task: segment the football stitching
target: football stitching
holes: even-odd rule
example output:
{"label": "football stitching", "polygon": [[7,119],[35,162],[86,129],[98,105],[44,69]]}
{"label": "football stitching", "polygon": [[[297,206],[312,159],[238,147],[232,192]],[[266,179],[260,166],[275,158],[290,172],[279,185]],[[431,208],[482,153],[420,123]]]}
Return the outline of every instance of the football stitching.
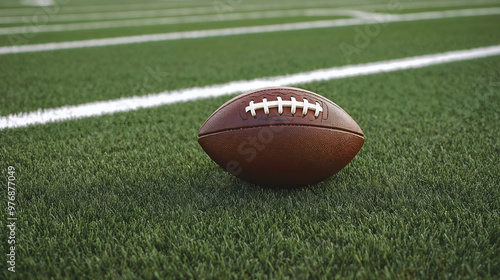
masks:
{"label": "football stitching", "polygon": [[207,120],[205,123],[210,119],[218,112],[229,106],[238,100],[239,100],[253,94],[260,94],[265,92],[269,92],[283,90],[287,90],[291,92],[294,92],[298,94],[309,94],[314,96],[325,101],[327,101],[339,109],[345,112],[342,108],[328,99],[316,93],[296,88],[281,87],[278,87],[274,88],[267,88],[254,91],[251,91],[236,97],[230,100],[217,109]]}
{"label": "football stitching", "polygon": [[294,92],[298,94],[309,94],[328,103],[329,103],[338,109],[347,114],[340,106],[323,96],[316,93],[301,89],[296,88],[282,87],[277,87],[273,88],[268,88],[252,91],[250,91],[245,94],[235,97],[227,102],[216,110],[204,123],[202,127],[220,111],[241,99],[253,94],[261,94],[265,92],[269,92],[281,90],[286,90],[290,92]]}
{"label": "football stitching", "polygon": [[246,113],[250,112],[253,117],[256,117],[256,110],[263,109],[265,114],[269,116],[269,108],[278,108],[278,113],[281,115],[283,112],[283,107],[290,107],[293,116],[296,112],[296,108],[301,108],[303,117],[308,114],[308,110],[314,110],[315,113],[313,117],[317,118],[320,112],[323,112],[323,109],[319,103],[315,101],[315,104],[310,103],[305,97],[302,102],[296,100],[293,96],[290,101],[286,100],[282,100],[281,96],[277,96],[277,101],[268,101],[267,98],[263,98],[262,102],[256,103],[255,104],[253,100],[248,103],[250,104],[244,108]]}

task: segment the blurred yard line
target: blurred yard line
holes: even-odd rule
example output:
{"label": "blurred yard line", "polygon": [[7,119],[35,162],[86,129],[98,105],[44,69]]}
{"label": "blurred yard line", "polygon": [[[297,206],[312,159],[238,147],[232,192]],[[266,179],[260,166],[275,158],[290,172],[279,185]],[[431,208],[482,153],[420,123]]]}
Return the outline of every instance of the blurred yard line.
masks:
{"label": "blurred yard line", "polygon": [[[172,16],[180,17],[178,16],[187,16],[199,14],[208,14],[206,16],[216,16],[219,21],[221,20],[220,14],[215,13],[214,8],[207,8],[204,7],[200,8],[194,8],[190,9],[186,8],[179,9],[157,10],[130,11],[126,12],[95,13],[89,14],[56,14],[50,18],[50,22],[67,22],[86,21],[105,20],[128,19],[132,19],[134,18],[139,19]],[[308,9],[282,10],[282,9],[275,11],[270,10],[260,11],[255,11],[252,13],[280,12],[285,13],[299,13],[299,11],[344,10],[346,9],[321,8],[323,9]],[[26,23],[25,22],[24,16],[16,16],[12,17],[0,17],[0,24]],[[234,14],[243,14],[240,12],[236,13],[224,13],[224,20]],[[246,9],[237,9],[241,11]],[[357,11],[361,13],[363,11]]]}
{"label": "blurred yard line", "polygon": [[[175,2],[176,6],[172,6],[172,2],[114,5],[80,6],[61,6],[58,11],[57,16],[52,17],[51,22],[63,22],[93,20],[120,19],[140,18],[158,16],[174,16],[218,13],[213,4],[219,1],[222,3],[231,3],[237,0],[216,0],[205,2]],[[278,3],[274,2],[263,2],[259,4],[249,4],[244,0],[240,0],[241,4],[237,6],[234,10],[239,12],[272,9],[312,8],[317,7],[370,10],[386,10],[388,5],[396,5],[398,1],[384,1],[368,2],[365,0],[355,1],[351,0],[337,1],[300,1],[290,2],[290,1]],[[400,2],[400,6],[406,9],[419,8],[447,7],[460,6],[469,6],[500,3],[498,0],[459,0],[455,1],[445,0],[429,2],[431,1]],[[21,9],[0,9],[0,23],[22,23],[22,16],[31,16],[38,11],[33,8],[25,8]],[[94,7],[101,9],[97,10],[89,9]]]}
{"label": "blurred yard line", "polygon": [[[455,1],[446,0],[442,1],[417,1],[407,2],[401,1],[399,5],[402,10],[415,9],[438,8],[448,8],[464,6],[478,6],[483,5],[496,4],[500,5],[500,0],[473,0],[475,1],[467,0],[459,0]],[[360,9],[366,11],[383,11],[387,9],[388,3],[384,4],[369,4],[361,6],[347,6],[341,7],[347,9]],[[398,0],[392,1],[388,0],[387,2],[392,5],[396,4]]]}
{"label": "blurred yard line", "polygon": [[[109,5],[75,6],[67,6],[61,7],[59,14],[76,14],[89,12],[90,13],[113,12],[123,12],[150,9],[148,10],[190,8],[195,9],[202,8],[206,8],[207,13],[213,13],[217,12],[213,4],[217,1],[228,4],[239,0],[215,0],[215,1],[190,2],[180,1],[174,3],[170,2],[131,4]],[[257,4],[248,4],[248,1],[243,0],[238,9],[242,11],[247,10],[277,9],[286,8],[307,8],[328,6],[353,5],[357,4],[362,5],[367,4],[367,0],[344,0],[340,1],[322,0],[274,2],[270,1],[263,1]],[[0,16],[4,15],[11,16],[30,16],[38,10],[32,8],[24,8],[14,9],[10,9],[0,10]],[[376,0],[375,3],[386,3],[388,0]]]}
{"label": "blurred yard line", "polygon": [[319,81],[323,81],[409,69],[414,69],[439,64],[500,55],[500,45],[434,54],[361,64],[336,67],[280,76],[259,78],[251,80],[233,81],[229,83],[161,92],[160,93],[116,99],[48,109],[25,113],[12,114],[4,117],[0,117],[0,129],[22,127],[30,125],[39,124],[104,115],[160,106],[164,105],[239,93],[265,87],[278,86],[289,86]]}
{"label": "blurred yard line", "polygon": [[[217,22],[221,22],[221,17],[216,14],[211,15],[203,15],[175,17],[123,20],[107,21],[89,22],[30,26],[34,33],[47,32],[54,32],[99,29],[112,28],[133,27],[178,24],[194,23]],[[265,19],[274,18],[301,17],[328,16],[337,16],[356,17],[367,18],[376,16],[371,13],[351,10],[329,9],[304,9],[300,10],[289,10],[265,11],[242,13],[230,13],[224,14],[224,20],[232,21],[239,20]],[[8,27],[0,28],[0,35],[16,34],[20,34],[26,31],[26,26],[21,26],[17,27]]]}
{"label": "blurred yard line", "polygon": [[[175,1],[171,2],[149,3],[125,3],[117,5],[118,4],[107,4],[85,5],[80,5],[66,6],[60,9],[62,13],[74,13],[91,12],[112,11],[144,9],[154,9],[175,8],[181,6],[200,6],[204,5],[211,4],[211,2],[201,1],[193,2],[195,1]],[[11,8],[4,8],[0,11],[0,15],[10,15],[27,16],[31,15],[37,11],[37,8],[30,7],[22,8],[13,7]],[[65,0],[64,3],[71,3],[71,0]]]}
{"label": "blurred yard line", "polygon": [[[202,15],[174,17],[139,19],[89,22],[42,25],[21,26],[0,28],[0,35],[19,34],[26,32],[28,26],[33,33],[70,31],[115,28],[149,26],[193,23],[220,22],[222,18],[217,13],[210,15]],[[336,16],[345,16],[359,18],[364,18],[369,19],[381,14],[354,10],[334,9],[324,9],[276,10],[278,11],[265,11],[241,13],[230,13],[224,14],[224,20],[232,21],[241,20],[250,20],[276,18],[299,17]],[[492,11],[499,8],[483,8]],[[455,12],[451,9],[450,13]],[[432,12],[428,12],[432,16]]]}
{"label": "blurred yard line", "polygon": [[41,6],[39,7],[46,6],[51,6],[55,4],[54,1],[55,0],[22,0],[20,1],[21,5],[30,6]]}
{"label": "blurred yard line", "polygon": [[485,8],[481,9],[472,9],[432,12],[397,15],[391,14],[378,14],[377,18],[370,19],[362,18],[342,19],[281,24],[261,26],[240,27],[219,29],[178,32],[131,36],[97,39],[38,44],[9,46],[0,47],[0,55],[5,54],[47,51],[65,49],[94,47],[140,43],[162,41],[199,38],[263,33],[313,29],[359,25],[422,20],[474,16],[495,15],[500,14],[500,8]]}
{"label": "blurred yard line", "polygon": [[[68,22],[81,21],[104,20],[120,19],[141,18],[171,16],[196,15],[197,14],[212,14],[216,12],[213,7],[194,7],[192,8],[185,8],[163,9],[145,10],[123,11],[111,12],[91,13],[69,14],[61,14],[55,15],[51,18],[50,22]],[[0,24],[23,23],[23,18],[26,16],[2,16],[0,19]]]}

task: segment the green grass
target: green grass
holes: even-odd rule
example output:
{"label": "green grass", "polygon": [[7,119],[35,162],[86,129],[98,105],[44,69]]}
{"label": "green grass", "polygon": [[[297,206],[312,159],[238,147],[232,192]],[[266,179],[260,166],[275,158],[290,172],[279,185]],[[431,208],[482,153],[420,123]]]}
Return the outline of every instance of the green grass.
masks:
{"label": "green grass", "polygon": [[[314,70],[321,68],[399,58],[424,54],[494,45],[500,43],[500,36],[497,31],[499,16],[415,22],[393,23],[382,29],[379,36],[375,37],[367,47],[347,58],[338,46],[343,42],[354,44],[354,27],[335,28],[276,33],[209,38],[94,48],[0,56],[0,92],[5,92],[0,97],[0,115],[88,102],[197,86]],[[163,74],[157,79],[151,76],[146,69],[152,69]]]}
{"label": "green grass", "polygon": [[[233,95],[97,117],[11,129],[0,130],[0,203],[6,207],[7,167],[16,167],[17,198],[16,247],[16,274],[7,271],[7,212],[0,211],[0,230],[1,279],[336,279],[500,279],[500,166],[498,162],[500,147],[498,125],[500,121],[500,56],[410,70],[298,85],[323,95],[344,108],[362,128],[367,140],[360,152],[346,168],[324,182],[295,190],[270,190],[246,183],[226,173],[205,154],[197,142],[197,131],[208,116]],[[339,48],[340,42],[354,44],[355,27],[336,28],[185,40],[47,52],[0,55],[0,115],[197,86],[300,72],[324,68],[500,44],[499,15],[439,20],[392,23],[383,28],[367,47],[348,59]],[[104,30],[96,32],[37,34],[30,43],[154,33],[158,27],[124,30]],[[187,30],[230,26],[235,22],[221,22],[216,24],[176,26]],[[158,81],[148,74],[148,68],[164,73]],[[81,0],[76,0],[70,5],[91,5]],[[13,0],[0,5],[18,5]]]}
{"label": "green grass", "polygon": [[274,191],[247,184],[224,172],[206,156],[196,142],[196,132],[206,117],[230,96],[114,115],[18,129],[1,131],[3,174],[9,164],[17,168],[19,213],[18,266],[17,278],[71,278],[76,275],[92,278],[180,278],[203,277],[221,279],[231,277],[270,278],[388,278],[497,278],[500,274],[500,244],[498,139],[500,74],[497,67],[500,58],[496,57],[414,70],[302,85],[335,101],[350,113],[363,129],[367,140],[360,153],[347,168],[323,183],[303,189]]}

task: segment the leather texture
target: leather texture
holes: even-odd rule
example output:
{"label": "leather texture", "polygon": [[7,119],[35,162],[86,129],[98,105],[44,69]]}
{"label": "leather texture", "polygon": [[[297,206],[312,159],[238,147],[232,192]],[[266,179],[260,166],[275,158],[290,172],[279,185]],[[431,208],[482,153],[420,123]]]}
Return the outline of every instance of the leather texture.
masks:
{"label": "leather texture", "polygon": [[[354,120],[341,108],[333,102],[322,96],[312,92],[296,88],[282,87],[278,88],[267,88],[243,94],[232,99],[224,104],[210,116],[200,129],[198,133],[199,136],[219,131],[248,127],[267,125],[277,122],[298,125],[318,126],[322,127],[339,129],[352,132],[363,136],[363,132]],[[296,113],[292,116],[290,108],[284,108],[283,114],[279,116],[277,107],[270,109],[270,114],[266,115],[263,110],[256,110],[257,118],[252,117],[250,113],[245,111],[246,106],[252,101],[259,104],[265,97],[268,101],[275,100],[279,96],[284,100],[289,100],[294,97],[299,101],[306,99],[313,104],[317,102],[321,105],[324,111],[320,113],[318,118],[314,118],[314,111],[309,111],[306,116],[302,116],[301,109],[298,109]]]}
{"label": "leather texture", "polygon": [[[199,144],[210,157],[225,170],[246,181],[268,187],[298,187],[318,182],[328,178],[346,166],[360,150],[364,142],[363,132],[352,118],[336,104],[317,94],[297,88],[280,87],[257,90],[240,95],[227,102],[214,112],[201,127],[198,134]],[[303,109],[298,107],[293,115],[291,106],[283,106],[281,115],[278,108],[269,108],[267,114],[265,109],[255,109],[255,116],[245,110],[252,100],[254,104],[262,104],[264,97],[268,102],[276,101],[279,97],[284,101],[289,101],[293,96],[298,103],[306,99],[309,104],[320,104],[322,110],[316,117],[314,108],[308,110],[306,115],[303,115]]]}

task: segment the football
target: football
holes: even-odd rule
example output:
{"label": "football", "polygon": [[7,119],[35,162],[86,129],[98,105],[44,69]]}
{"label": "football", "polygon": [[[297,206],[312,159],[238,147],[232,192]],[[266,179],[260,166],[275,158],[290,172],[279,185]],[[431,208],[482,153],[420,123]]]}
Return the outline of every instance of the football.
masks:
{"label": "football", "polygon": [[228,172],[245,181],[267,187],[285,188],[299,187],[319,182],[328,178],[342,169],[355,157],[364,143],[364,134],[356,122],[340,107],[321,95],[302,89],[287,87],[275,87],[256,90],[242,94],[225,103],[210,116],[201,127],[198,133],[198,142],[211,159]]}

